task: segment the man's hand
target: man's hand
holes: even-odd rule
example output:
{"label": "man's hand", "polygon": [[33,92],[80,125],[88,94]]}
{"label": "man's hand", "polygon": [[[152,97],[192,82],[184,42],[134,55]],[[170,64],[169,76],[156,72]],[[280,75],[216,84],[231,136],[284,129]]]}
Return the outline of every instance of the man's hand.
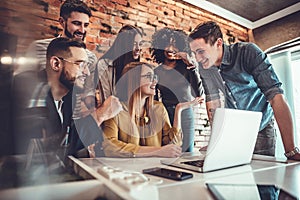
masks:
{"label": "man's hand", "polygon": [[99,124],[99,125],[104,121],[114,117],[121,111],[123,110],[122,106],[118,98],[114,96],[109,96],[103,103],[98,109],[97,107],[96,114],[97,120]]}
{"label": "man's hand", "polygon": [[91,158],[95,158],[96,156],[95,150],[94,147],[95,149],[95,144],[92,144],[87,147],[89,153],[89,157]]}
{"label": "man's hand", "polygon": [[290,158],[288,159],[300,161],[300,153],[298,153],[296,154]]}

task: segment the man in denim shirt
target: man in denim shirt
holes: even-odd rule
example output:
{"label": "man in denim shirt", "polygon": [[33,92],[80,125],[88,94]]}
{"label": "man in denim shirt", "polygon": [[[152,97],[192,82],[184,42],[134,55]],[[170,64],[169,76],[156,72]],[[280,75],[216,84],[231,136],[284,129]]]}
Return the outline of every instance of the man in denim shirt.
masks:
{"label": "man in denim shirt", "polygon": [[263,116],[255,148],[254,153],[273,156],[275,155],[275,148],[276,136],[273,119],[274,115],[278,124],[286,153],[284,154],[290,159],[300,160],[300,155],[299,150],[294,144],[294,135],[292,117],[281,87],[282,83],[278,79],[266,55],[255,44],[242,42],[230,45],[223,44],[223,36],[219,26],[214,22],[206,22],[197,26],[190,34],[189,40],[191,49],[195,54],[197,61],[201,63],[200,72],[204,87],[206,96],[206,102],[209,119],[212,120],[214,110],[218,107],[222,107],[245,110],[258,111],[262,112]]}

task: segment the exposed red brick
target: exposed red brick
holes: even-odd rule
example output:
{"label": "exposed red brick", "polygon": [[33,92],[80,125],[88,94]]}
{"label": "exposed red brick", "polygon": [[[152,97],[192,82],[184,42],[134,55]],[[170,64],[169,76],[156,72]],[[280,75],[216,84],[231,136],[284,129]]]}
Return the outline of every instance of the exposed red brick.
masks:
{"label": "exposed red brick", "polygon": [[[146,61],[156,66],[157,64],[150,60],[151,56],[149,50],[151,39],[154,32],[164,27],[171,27],[184,30],[187,34],[200,23],[210,20],[215,20],[221,27],[225,34],[228,30],[234,35],[237,41],[249,41],[249,36],[248,29],[227,20],[219,17],[209,12],[191,5],[181,0],[141,0],[137,1],[129,0],[95,0],[91,1],[86,1],[93,10],[86,40],[87,48],[93,51],[99,59],[112,44],[115,38],[117,33],[123,25],[128,24],[135,25],[143,29],[144,34],[143,38],[146,42],[142,49],[142,61]],[[18,36],[17,55],[23,55],[31,42],[36,39],[49,38],[61,33],[62,28],[58,22],[59,9],[61,2],[60,0],[43,0],[49,5],[47,7],[40,5],[31,0],[10,0],[0,5],[0,30],[4,32]],[[209,127],[205,126],[207,122],[207,117],[204,105],[202,108],[195,108],[195,118],[196,124],[195,139],[196,148],[202,147],[208,144],[210,131]],[[224,34],[225,41],[229,38]],[[105,25],[110,27],[109,29]]]}
{"label": "exposed red brick", "polygon": [[125,5],[126,6],[128,2],[126,1],[128,0],[111,0],[111,2],[114,2],[118,4]]}

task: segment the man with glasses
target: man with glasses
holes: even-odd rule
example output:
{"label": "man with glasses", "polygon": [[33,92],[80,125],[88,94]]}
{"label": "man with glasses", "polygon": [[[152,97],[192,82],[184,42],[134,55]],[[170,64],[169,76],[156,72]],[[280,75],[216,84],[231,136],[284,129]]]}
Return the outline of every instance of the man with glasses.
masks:
{"label": "man with glasses", "polygon": [[[14,98],[15,100],[14,105],[15,111],[14,115],[17,121],[19,120],[20,116],[26,116],[27,112],[23,113],[23,109],[27,107],[26,103],[31,96],[32,89],[40,81],[35,78],[36,74],[43,74],[43,71],[46,67],[46,53],[47,47],[53,38],[48,39],[38,40],[30,45],[27,53],[27,57],[37,62],[33,66],[31,62],[26,65],[22,66],[15,72],[14,85]],[[67,119],[79,119],[88,115],[95,109],[95,91],[94,76],[95,66],[97,59],[94,53],[86,49],[85,50],[87,57],[85,61],[90,73],[84,74],[84,88],[80,89],[76,87],[71,91],[74,93],[68,93],[69,98],[65,98],[65,103],[63,104],[72,105],[68,109],[68,115]],[[79,40],[84,41],[87,33],[87,29],[89,25],[89,19],[92,15],[89,7],[83,2],[79,0],[67,0],[60,6],[60,15],[59,22],[63,28],[63,31],[61,37],[70,38],[75,38]],[[24,134],[24,130],[27,127],[21,126],[15,128],[14,132],[17,140],[22,135],[27,140],[34,137],[39,137],[39,133],[35,134],[34,132],[28,132],[28,134]],[[67,86],[69,82],[65,80],[64,72],[60,78]],[[59,55],[61,61],[66,63],[70,60]],[[108,101],[103,103],[103,106],[106,107],[114,97],[111,97]],[[15,146],[21,150],[17,152],[24,153],[24,147],[22,151],[19,144]],[[82,146],[80,140],[78,142],[78,146]],[[78,81],[83,78],[83,77],[78,79]],[[69,127],[71,122],[69,121]]]}
{"label": "man with glasses", "polygon": [[[115,116],[122,110],[119,100],[115,97],[109,97],[102,106],[94,110],[82,118],[77,119],[73,119],[70,113],[72,105],[69,101],[70,96],[75,89],[79,93],[84,91],[85,82],[90,73],[87,63],[88,57],[85,50],[86,47],[82,40],[60,37],[51,41],[47,49],[47,54],[46,69],[41,71],[39,79],[41,81],[35,88],[31,99],[29,103],[28,111],[35,114],[31,118],[31,125],[25,130],[40,136],[46,139],[52,138],[54,142],[52,148],[53,151],[59,144],[69,146],[69,154],[79,157],[88,156],[87,150],[87,146],[93,143],[97,143],[101,145],[102,141],[102,134],[99,127],[103,121]],[[100,151],[97,155],[103,156]],[[25,124],[20,125],[24,127]]]}

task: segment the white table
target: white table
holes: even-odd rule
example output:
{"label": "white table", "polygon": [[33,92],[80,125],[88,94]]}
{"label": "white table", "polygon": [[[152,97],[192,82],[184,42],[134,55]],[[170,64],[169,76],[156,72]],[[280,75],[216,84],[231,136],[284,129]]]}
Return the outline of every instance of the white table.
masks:
{"label": "white table", "polygon": [[176,199],[187,199],[191,200],[196,199],[213,199],[206,187],[205,183],[235,184],[252,185],[261,184],[276,185],[300,199],[300,167],[299,162],[282,163],[280,159],[277,163],[271,159],[267,161],[259,160],[252,160],[251,164],[247,165],[220,170],[211,172],[203,173],[194,172],[164,165],[160,163],[161,158],[102,158],[88,159],[79,159],[84,163],[95,170],[102,164],[114,167],[118,167],[123,170],[142,172],[143,169],[154,167],[163,167],[193,173],[194,178],[182,181],[175,181],[158,177],[147,175],[150,179],[155,181],[160,179],[164,181],[157,185],[159,195],[159,199],[163,200]]}
{"label": "white table", "polygon": [[[79,159],[72,158],[73,167],[77,174],[88,180],[66,183],[17,188],[0,191],[0,199],[78,199],[94,199],[101,196],[110,199],[150,199],[148,200],[158,199],[162,200],[177,199],[191,200],[196,199],[214,199],[206,187],[206,183],[243,185],[270,184],[276,185],[295,196],[300,197],[300,162],[294,162],[284,163],[280,161],[276,162],[272,161],[252,160],[252,164],[205,173],[194,172],[164,165],[160,163],[161,158],[108,158],[85,159]],[[160,183],[155,185],[155,190],[144,190],[130,194],[118,186],[113,182],[104,177],[97,172],[97,168],[103,165],[118,167],[123,170],[140,172],[144,169],[152,167],[163,167],[193,173],[193,178],[182,181],[175,181],[158,177],[147,175],[151,183]],[[256,197],[252,190],[245,191],[245,196],[241,199],[255,199]],[[156,194],[152,195],[152,191]]]}

